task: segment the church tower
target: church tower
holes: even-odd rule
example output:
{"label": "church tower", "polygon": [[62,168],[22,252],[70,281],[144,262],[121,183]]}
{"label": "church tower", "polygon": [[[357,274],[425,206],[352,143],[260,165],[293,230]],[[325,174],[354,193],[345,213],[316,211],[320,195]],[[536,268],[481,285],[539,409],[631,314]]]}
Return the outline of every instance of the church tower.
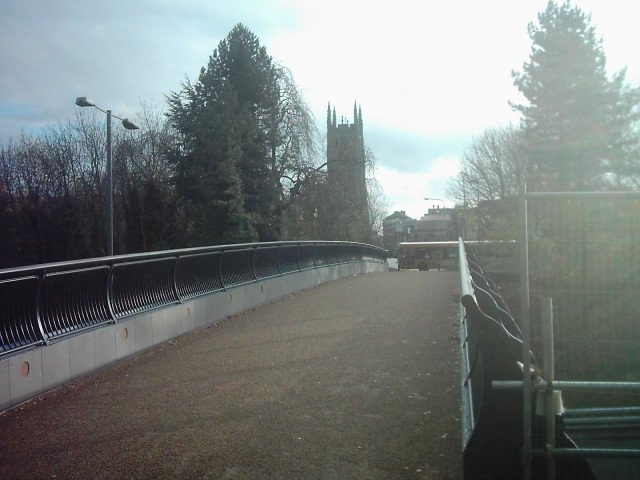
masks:
{"label": "church tower", "polygon": [[371,236],[367,197],[365,151],[363,133],[363,123],[361,107],[354,102],[353,124],[342,116],[338,124],[335,109],[328,105],[327,114],[327,172],[329,189],[334,210],[341,216],[343,225],[339,229],[347,233],[340,235],[344,240],[369,241]]}

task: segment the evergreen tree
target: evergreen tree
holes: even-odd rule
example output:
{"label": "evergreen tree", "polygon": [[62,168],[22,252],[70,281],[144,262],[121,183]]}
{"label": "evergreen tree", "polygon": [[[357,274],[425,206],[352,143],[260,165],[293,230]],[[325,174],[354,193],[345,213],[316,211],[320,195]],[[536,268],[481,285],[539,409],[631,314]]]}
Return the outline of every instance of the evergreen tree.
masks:
{"label": "evergreen tree", "polygon": [[184,200],[197,243],[218,243],[222,241],[234,241],[275,240],[278,236],[277,226],[272,219],[272,210],[280,192],[270,172],[270,144],[269,115],[278,104],[279,92],[277,71],[266,51],[254,34],[241,24],[237,24],[213,53],[206,68],[202,67],[198,82],[185,84],[182,91],[169,95],[170,120],[183,137],[182,153],[176,161],[176,180],[179,193]]}
{"label": "evergreen tree", "polygon": [[597,36],[589,16],[568,0],[560,5],[551,0],[544,11],[538,15],[538,24],[529,24],[529,35],[533,43],[528,63],[524,64],[522,73],[513,72],[515,84],[529,103],[513,107],[522,113],[528,159],[534,173],[530,181],[537,188],[578,190],[602,186],[608,180],[605,174],[619,172],[629,152],[629,134],[635,118],[635,108],[638,99],[637,90],[625,88],[624,70],[609,81],[606,71],[606,60],[601,41]]}

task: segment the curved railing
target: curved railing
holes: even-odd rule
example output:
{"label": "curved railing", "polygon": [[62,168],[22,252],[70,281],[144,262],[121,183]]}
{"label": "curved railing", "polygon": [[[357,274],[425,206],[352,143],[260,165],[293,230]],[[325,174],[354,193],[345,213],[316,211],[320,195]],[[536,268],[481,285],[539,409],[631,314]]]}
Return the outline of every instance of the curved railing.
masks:
{"label": "curved railing", "polygon": [[383,263],[386,259],[386,250],[371,245],[348,242],[271,242],[267,243],[241,244],[174,250],[63,262],[0,270],[0,356],[35,345],[48,343],[56,338],[153,309],[182,302],[192,298],[291,273],[333,265],[358,262],[371,263]]}
{"label": "curved railing", "polygon": [[[522,342],[519,328],[495,285],[472,254],[466,251],[464,244],[460,239],[459,248],[461,302],[463,307],[461,314],[463,441],[465,479],[488,478],[503,478],[498,473],[508,472],[515,475],[520,467],[519,457],[522,435],[522,394],[517,391],[497,391],[491,387],[494,380],[517,380],[523,377],[517,363],[522,360]],[[491,461],[499,456],[500,463]]]}

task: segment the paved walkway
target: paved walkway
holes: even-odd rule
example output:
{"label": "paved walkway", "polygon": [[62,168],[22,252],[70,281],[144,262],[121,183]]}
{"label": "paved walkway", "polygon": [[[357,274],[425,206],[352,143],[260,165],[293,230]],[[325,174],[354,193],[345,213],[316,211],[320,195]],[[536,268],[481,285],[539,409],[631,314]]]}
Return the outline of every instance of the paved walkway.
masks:
{"label": "paved walkway", "polygon": [[457,337],[457,275],[452,272],[421,272],[406,271],[366,275],[333,282],[229,319],[220,325],[199,330],[9,411],[0,417],[0,477],[37,479],[170,479],[174,478],[239,479],[460,479],[461,471]]}

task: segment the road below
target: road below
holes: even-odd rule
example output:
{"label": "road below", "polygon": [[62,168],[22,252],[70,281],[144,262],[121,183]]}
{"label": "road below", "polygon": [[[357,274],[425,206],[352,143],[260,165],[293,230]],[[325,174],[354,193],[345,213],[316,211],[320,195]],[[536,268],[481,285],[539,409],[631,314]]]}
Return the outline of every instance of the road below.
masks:
{"label": "road below", "polygon": [[461,479],[461,455],[457,335],[458,289],[456,272],[403,271],[365,275],[328,283],[231,318],[218,325],[200,329],[10,410],[0,417],[0,470],[2,479],[173,479],[422,479]]}

